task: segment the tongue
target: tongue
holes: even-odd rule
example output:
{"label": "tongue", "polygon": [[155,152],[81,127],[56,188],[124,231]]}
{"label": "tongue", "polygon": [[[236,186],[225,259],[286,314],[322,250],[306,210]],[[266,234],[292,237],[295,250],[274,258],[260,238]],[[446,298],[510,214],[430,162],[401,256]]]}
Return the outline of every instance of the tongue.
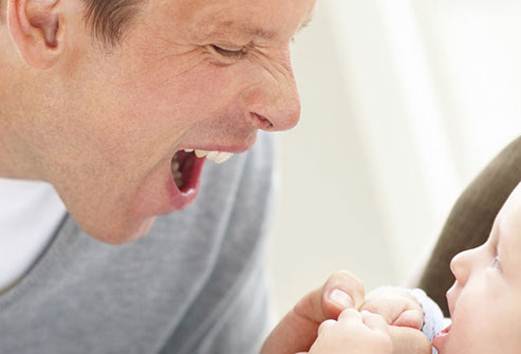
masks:
{"label": "tongue", "polygon": [[188,153],[184,151],[177,151],[175,155],[175,159],[180,165],[182,167],[184,163],[191,153]]}
{"label": "tongue", "polygon": [[191,186],[190,182],[193,176],[194,165],[196,161],[196,155],[192,152],[189,153],[184,151],[178,151],[175,156],[175,160],[179,163],[179,171],[181,172],[183,181],[182,187],[180,189],[181,191],[194,186]]}
{"label": "tongue", "polygon": [[194,153],[188,153],[184,151],[180,151],[176,153],[176,159],[179,163],[180,167],[179,166],[179,170],[183,175],[185,182],[187,181],[190,174],[191,174],[191,170],[194,163],[194,159],[195,157]]}

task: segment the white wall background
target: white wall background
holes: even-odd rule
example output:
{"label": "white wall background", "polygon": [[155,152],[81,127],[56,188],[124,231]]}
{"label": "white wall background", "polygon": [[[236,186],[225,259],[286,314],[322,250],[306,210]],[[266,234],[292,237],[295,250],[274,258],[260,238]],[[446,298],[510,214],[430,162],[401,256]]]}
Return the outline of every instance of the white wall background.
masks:
{"label": "white wall background", "polygon": [[403,283],[427,254],[454,200],[465,186],[500,149],[521,133],[521,0],[320,0],[312,25],[298,36],[294,48],[294,62],[304,107],[301,125],[296,130],[280,135],[278,203],[269,246],[269,261],[273,290],[279,314],[286,312],[305,292],[321,284],[332,271],[348,268],[365,280],[368,288],[391,283]]}

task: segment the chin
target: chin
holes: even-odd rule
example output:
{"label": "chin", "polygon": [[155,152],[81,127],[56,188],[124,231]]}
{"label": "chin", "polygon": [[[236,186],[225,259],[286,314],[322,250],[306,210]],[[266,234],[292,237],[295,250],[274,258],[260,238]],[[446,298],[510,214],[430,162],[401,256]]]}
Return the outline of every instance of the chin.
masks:
{"label": "chin", "polygon": [[82,227],[83,231],[93,238],[101,242],[112,245],[121,245],[133,242],[146,237],[153,225],[157,217],[152,217],[150,218],[136,222],[124,222],[118,225],[119,224],[111,223],[112,227],[102,228],[97,225]]}

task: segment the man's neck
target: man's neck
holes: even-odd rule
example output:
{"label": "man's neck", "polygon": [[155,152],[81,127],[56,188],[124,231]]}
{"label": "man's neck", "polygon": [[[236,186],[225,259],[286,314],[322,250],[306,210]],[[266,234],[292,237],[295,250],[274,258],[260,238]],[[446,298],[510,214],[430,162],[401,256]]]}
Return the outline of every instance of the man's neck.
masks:
{"label": "man's neck", "polygon": [[0,76],[3,80],[0,81],[0,177],[18,179],[37,179],[31,167],[29,150],[23,147],[25,139],[21,134],[22,129],[18,126],[23,120],[24,110],[23,97],[17,97],[13,83],[16,79],[12,67],[2,57],[0,53]]}

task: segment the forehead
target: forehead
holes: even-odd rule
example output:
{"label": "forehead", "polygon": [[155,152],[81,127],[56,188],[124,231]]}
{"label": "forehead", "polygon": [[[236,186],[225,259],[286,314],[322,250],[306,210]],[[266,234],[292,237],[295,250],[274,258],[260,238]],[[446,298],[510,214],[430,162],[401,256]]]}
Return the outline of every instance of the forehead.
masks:
{"label": "forehead", "polygon": [[498,221],[502,227],[502,229],[513,230],[517,229],[517,230],[521,231],[521,183],[516,186],[516,188],[512,192],[503,206],[500,211],[498,217]]}
{"label": "forehead", "polygon": [[175,23],[181,24],[195,33],[206,32],[227,32],[240,31],[267,39],[272,39],[278,36],[292,35],[305,22],[309,19],[316,0],[212,0],[178,0],[170,2],[171,12],[175,19]]}

